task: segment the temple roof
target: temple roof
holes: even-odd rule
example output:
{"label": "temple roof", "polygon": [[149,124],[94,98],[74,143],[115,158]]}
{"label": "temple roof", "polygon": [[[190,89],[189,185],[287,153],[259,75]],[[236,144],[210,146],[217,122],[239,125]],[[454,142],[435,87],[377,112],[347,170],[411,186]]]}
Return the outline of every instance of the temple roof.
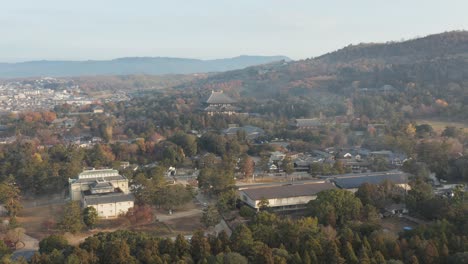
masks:
{"label": "temple roof", "polygon": [[229,104],[236,103],[236,101],[228,96],[229,95],[224,94],[223,91],[212,91],[211,95],[210,96],[207,100],[206,103],[211,104]]}

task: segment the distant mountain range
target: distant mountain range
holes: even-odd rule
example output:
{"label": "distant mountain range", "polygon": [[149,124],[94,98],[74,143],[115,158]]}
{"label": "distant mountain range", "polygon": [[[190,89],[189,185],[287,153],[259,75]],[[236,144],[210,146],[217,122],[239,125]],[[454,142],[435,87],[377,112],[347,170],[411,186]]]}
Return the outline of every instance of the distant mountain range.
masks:
{"label": "distant mountain range", "polygon": [[244,56],[246,55],[232,58],[208,60],[178,58],[158,57],[133,57],[110,60],[67,61],[50,61],[46,60],[15,63],[0,63],[0,78],[34,77],[43,76],[57,77],[74,76],[119,75],[144,74],[156,75],[173,74],[184,74],[214,72],[220,72],[244,68],[250,66],[264,64],[279,61],[290,61],[289,57],[281,56]]}

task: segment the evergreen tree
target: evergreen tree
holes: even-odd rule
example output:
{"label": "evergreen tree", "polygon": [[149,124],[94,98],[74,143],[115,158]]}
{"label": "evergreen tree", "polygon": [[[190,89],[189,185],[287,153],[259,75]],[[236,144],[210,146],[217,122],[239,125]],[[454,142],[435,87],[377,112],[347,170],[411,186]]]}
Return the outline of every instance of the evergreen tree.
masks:
{"label": "evergreen tree", "polygon": [[375,261],[375,263],[386,263],[385,258],[381,252],[377,250],[377,251],[374,252],[374,256],[373,258]]}
{"label": "evergreen tree", "polygon": [[338,249],[336,242],[332,240],[333,241],[329,241],[327,245],[324,253],[325,263],[334,264],[341,264],[345,263],[345,261],[341,256]]}
{"label": "evergreen tree", "polygon": [[357,258],[353,248],[350,242],[346,242],[345,247],[344,258],[346,259],[346,263],[353,264],[357,264],[359,263],[358,258]]}
{"label": "evergreen tree", "polygon": [[242,224],[241,223],[234,231],[231,236],[231,241],[232,249],[237,252],[241,253],[243,255],[248,255],[251,250],[253,243],[253,239],[251,230],[246,226]]}
{"label": "evergreen tree", "polygon": [[203,213],[201,221],[206,227],[211,227],[216,225],[221,221],[221,217],[216,207],[212,205],[208,205],[203,211]]}
{"label": "evergreen tree", "polygon": [[186,240],[184,236],[180,234],[178,234],[175,241],[175,252],[178,257],[181,257],[187,254],[190,254],[190,243]]}
{"label": "evergreen tree", "polygon": [[418,258],[414,255],[412,255],[408,263],[411,264],[419,264],[419,262]]}
{"label": "evergreen tree", "polygon": [[83,221],[88,228],[91,229],[94,227],[98,220],[98,214],[95,208],[91,206],[89,206],[85,208],[83,212]]}
{"label": "evergreen tree", "polygon": [[199,261],[203,262],[209,255],[210,257],[210,247],[209,243],[207,239],[204,235],[203,231],[199,230],[193,234],[193,235],[191,239],[191,251],[193,259],[195,262],[199,262]]}
{"label": "evergreen tree", "polygon": [[362,264],[371,264],[371,261],[366,251],[367,251],[364,246],[362,247],[361,248],[359,252],[359,263]]}
{"label": "evergreen tree", "polygon": [[83,229],[82,215],[80,206],[78,202],[74,201],[71,201],[65,206],[62,217],[58,225],[61,230],[65,232],[77,233]]}
{"label": "evergreen tree", "polygon": [[102,264],[130,264],[137,263],[136,259],[130,254],[130,249],[126,241],[124,240],[116,240],[107,243],[103,251],[104,255],[101,259]]}

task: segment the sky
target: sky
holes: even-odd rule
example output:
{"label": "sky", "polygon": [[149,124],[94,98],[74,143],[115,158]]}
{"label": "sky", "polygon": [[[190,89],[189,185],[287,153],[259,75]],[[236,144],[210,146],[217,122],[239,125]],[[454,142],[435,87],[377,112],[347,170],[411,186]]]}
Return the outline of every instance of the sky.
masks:
{"label": "sky", "polygon": [[399,41],[447,31],[468,29],[468,0],[391,0],[253,0],[164,0],[82,0],[78,1],[50,0],[0,0],[0,62],[15,62],[31,60],[102,60],[123,57],[152,56],[208,59],[234,57],[241,55],[284,55],[294,59],[305,59],[333,51],[348,45],[369,42]]}

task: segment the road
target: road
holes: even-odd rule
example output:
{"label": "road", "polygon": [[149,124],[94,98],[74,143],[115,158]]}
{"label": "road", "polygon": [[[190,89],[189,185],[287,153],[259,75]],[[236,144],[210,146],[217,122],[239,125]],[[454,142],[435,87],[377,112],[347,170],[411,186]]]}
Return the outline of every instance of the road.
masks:
{"label": "road", "polygon": [[24,234],[21,240],[25,245],[24,247],[13,252],[11,259],[16,260],[20,258],[20,257],[24,257],[26,260],[30,260],[34,254],[35,252],[39,250],[39,241],[36,239],[32,237],[25,234]]}

